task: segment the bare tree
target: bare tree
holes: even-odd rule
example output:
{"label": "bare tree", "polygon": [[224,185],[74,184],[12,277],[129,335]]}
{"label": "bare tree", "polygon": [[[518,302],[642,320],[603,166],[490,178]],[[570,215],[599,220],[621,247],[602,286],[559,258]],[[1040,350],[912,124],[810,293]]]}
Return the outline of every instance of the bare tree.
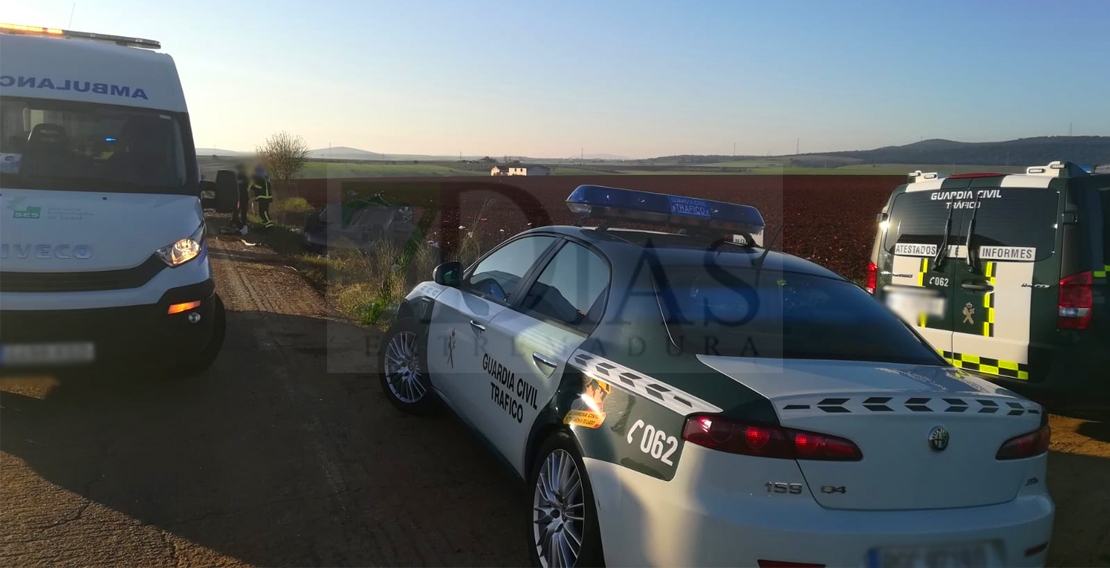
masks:
{"label": "bare tree", "polygon": [[305,166],[309,149],[302,136],[290,134],[284,130],[270,136],[263,145],[255,148],[273,179],[278,181],[285,182],[293,178]]}

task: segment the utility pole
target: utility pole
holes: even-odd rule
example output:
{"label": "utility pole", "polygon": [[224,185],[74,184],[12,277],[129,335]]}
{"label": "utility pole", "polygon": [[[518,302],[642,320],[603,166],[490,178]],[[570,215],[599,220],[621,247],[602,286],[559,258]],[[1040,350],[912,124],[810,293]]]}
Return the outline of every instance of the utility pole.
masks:
{"label": "utility pole", "polygon": [[800,138],[798,138],[796,142],[796,155],[799,155],[800,153]]}
{"label": "utility pole", "polygon": [[1072,123],[1069,123],[1069,137],[1072,136],[1072,131],[1073,133],[1072,127]]}

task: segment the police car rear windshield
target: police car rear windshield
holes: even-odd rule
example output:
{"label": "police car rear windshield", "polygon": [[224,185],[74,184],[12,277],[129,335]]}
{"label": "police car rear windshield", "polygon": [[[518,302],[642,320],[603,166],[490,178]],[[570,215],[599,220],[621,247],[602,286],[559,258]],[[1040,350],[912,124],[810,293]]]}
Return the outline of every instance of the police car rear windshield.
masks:
{"label": "police car rear windshield", "polygon": [[763,270],[759,275],[754,269],[696,266],[664,266],[657,290],[670,335],[680,348],[702,354],[723,356],[865,361],[927,365],[945,364],[929,346],[868,294],[851,283],[818,276]]}
{"label": "police car rear windshield", "polygon": [[179,118],[172,113],[127,107],[40,99],[0,97],[0,173],[5,188],[150,193],[189,193],[195,184],[195,166],[190,167],[186,154]]}
{"label": "police car rear windshield", "polygon": [[907,192],[896,197],[890,214],[888,230],[884,240],[885,249],[893,253],[897,244],[939,245],[943,239],[943,232],[950,207],[954,206],[949,245],[963,245],[971,215],[976,204],[974,191],[979,194],[976,224],[971,243],[972,248],[988,246],[1035,248],[1036,260],[1048,258],[1054,251],[1059,193],[1051,190],[1020,188],[981,188],[961,191],[943,190],[932,192]]}

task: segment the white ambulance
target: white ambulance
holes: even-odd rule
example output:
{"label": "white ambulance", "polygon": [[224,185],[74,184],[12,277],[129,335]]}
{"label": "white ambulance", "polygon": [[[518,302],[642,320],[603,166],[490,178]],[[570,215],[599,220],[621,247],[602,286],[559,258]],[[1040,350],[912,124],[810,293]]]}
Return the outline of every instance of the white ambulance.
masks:
{"label": "white ambulance", "polygon": [[155,41],[0,23],[0,372],[116,361],[130,366],[149,359],[176,375],[191,376],[208,369],[223,345],[224,314],[208,261],[198,168],[184,96],[174,62]]}

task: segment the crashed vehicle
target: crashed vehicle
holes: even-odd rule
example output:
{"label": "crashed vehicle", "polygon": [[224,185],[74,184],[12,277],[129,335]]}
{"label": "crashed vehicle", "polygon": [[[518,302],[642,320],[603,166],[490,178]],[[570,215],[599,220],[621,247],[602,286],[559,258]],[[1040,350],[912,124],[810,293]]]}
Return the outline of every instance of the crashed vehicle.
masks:
{"label": "crashed vehicle", "polygon": [[369,198],[330,205],[307,219],[304,231],[305,246],[310,250],[322,252],[334,247],[363,250],[376,242],[387,241],[397,245],[407,242],[416,230],[414,208],[407,206],[396,206],[389,203],[378,193]]}

